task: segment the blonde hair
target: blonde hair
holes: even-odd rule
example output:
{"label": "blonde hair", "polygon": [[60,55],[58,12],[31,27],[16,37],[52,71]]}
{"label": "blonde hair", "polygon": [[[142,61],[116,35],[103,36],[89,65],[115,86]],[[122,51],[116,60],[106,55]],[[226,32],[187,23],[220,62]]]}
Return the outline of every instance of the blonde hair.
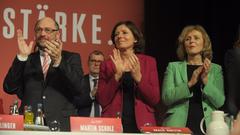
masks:
{"label": "blonde hair", "polygon": [[207,33],[203,27],[199,25],[187,25],[189,26],[185,26],[178,38],[178,42],[177,55],[180,60],[186,60],[187,58],[187,52],[186,52],[184,44],[186,36],[191,32],[194,30],[195,30],[201,33],[203,38],[204,43],[203,47],[202,54],[203,59],[208,58],[210,60],[212,60],[212,45],[209,37]]}

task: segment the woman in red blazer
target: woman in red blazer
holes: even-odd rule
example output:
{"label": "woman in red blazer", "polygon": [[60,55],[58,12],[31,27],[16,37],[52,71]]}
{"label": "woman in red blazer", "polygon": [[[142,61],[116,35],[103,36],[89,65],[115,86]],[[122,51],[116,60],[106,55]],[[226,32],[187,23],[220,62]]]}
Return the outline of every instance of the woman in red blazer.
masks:
{"label": "woman in red blazer", "polygon": [[113,54],[109,56],[111,59],[105,61],[101,64],[99,80],[97,95],[97,99],[102,107],[102,117],[121,117],[123,128],[123,132],[139,132],[140,127],[146,125],[156,125],[156,121],[154,115],[154,106],[157,105],[160,99],[160,95],[158,75],[156,63],[155,59],[149,56],[143,54],[144,45],[144,41],[143,36],[141,33],[133,23],[129,21],[126,21],[117,23],[113,29],[112,33],[111,38],[115,47],[113,50]]}

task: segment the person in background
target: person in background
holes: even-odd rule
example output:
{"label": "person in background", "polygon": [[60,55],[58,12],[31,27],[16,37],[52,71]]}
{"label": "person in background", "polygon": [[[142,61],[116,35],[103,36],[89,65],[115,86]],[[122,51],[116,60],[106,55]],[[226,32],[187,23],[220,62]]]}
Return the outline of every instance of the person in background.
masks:
{"label": "person in background", "polygon": [[36,51],[32,53],[34,41],[31,41],[28,45],[23,37],[22,31],[20,29],[17,31],[18,53],[14,60],[12,65],[7,74],[4,81],[3,87],[5,92],[9,94],[16,94],[21,101],[21,105],[19,110],[21,115],[23,112],[24,106],[32,106],[35,116],[37,112],[37,104],[42,103],[45,117],[46,125],[49,126],[53,122],[60,124],[60,131],[70,131],[70,124],[69,117],[73,115],[77,115],[77,110],[76,105],[74,105],[73,97],[80,93],[80,83],[83,75],[80,56],[79,54],[66,51],[62,51],[63,43],[60,39],[59,27],[56,21],[49,17],[44,17],[36,22],[34,30],[35,30],[35,45]]}
{"label": "person in background", "polygon": [[94,51],[90,53],[88,60],[89,74],[86,74],[83,79],[81,85],[82,85],[81,90],[82,90],[82,94],[81,95],[76,97],[76,101],[79,109],[78,108],[78,112],[79,116],[95,117],[99,117],[101,113],[101,108],[97,101],[95,97],[96,96],[97,88],[97,83],[99,78],[100,66],[101,62],[105,61],[104,60],[104,55],[101,51],[97,50],[94,50]]}
{"label": "person in background", "polygon": [[199,125],[202,118],[205,117],[206,121],[205,126],[209,126],[208,125],[211,119],[211,112],[221,107],[224,103],[225,98],[224,91],[222,69],[220,65],[215,64],[211,62],[212,56],[212,47],[210,39],[208,35],[203,27],[199,25],[189,25],[184,28],[178,38],[178,44],[177,55],[181,61],[171,62],[168,65],[165,74],[163,82],[162,93],[162,99],[164,103],[169,107],[166,113],[166,117],[163,122],[163,126],[184,127],[188,127],[192,130],[194,134],[201,134],[200,126]]}
{"label": "person in background", "polygon": [[115,25],[112,31],[111,38],[115,47],[113,50],[113,54],[109,56],[111,59],[105,61],[101,64],[100,71],[98,88],[97,95],[97,99],[102,107],[102,117],[120,117],[122,121],[123,128],[123,132],[139,132],[141,126],[148,125],[156,125],[156,121],[154,115],[155,110],[154,108],[159,102],[160,98],[160,94],[158,76],[156,62],[154,58],[143,54],[144,50],[144,41],[142,33],[138,30],[134,23],[130,21],[122,21]]}
{"label": "person in background", "polygon": [[228,50],[225,55],[224,63],[225,67],[225,78],[226,82],[227,98],[226,103],[227,111],[236,118],[237,114],[240,110],[240,82],[239,84],[240,76],[240,39],[238,40],[237,40],[232,49]]}

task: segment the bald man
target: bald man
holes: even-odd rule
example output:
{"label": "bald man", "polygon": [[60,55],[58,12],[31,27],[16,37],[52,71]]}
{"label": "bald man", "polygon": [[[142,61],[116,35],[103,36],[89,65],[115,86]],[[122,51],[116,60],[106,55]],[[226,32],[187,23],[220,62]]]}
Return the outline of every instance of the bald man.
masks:
{"label": "bald man", "polygon": [[[45,116],[45,123],[47,126],[51,123],[56,120],[60,125],[60,131],[70,131],[69,117],[77,114],[77,109],[73,101],[73,96],[80,93],[80,84],[83,74],[81,63],[81,59],[79,54],[66,51],[62,51],[63,42],[61,42],[60,37],[59,27],[56,21],[48,17],[44,17],[36,22],[34,30],[35,30],[35,44],[32,40],[29,44],[24,40],[23,35],[21,30],[17,30],[17,34],[18,52],[8,73],[5,78],[3,86],[5,92],[9,94],[16,94],[21,101],[21,105],[19,110],[22,115],[24,106],[32,106],[34,114],[36,115],[37,109],[37,104],[42,103]],[[34,45],[34,53],[32,51]]]}

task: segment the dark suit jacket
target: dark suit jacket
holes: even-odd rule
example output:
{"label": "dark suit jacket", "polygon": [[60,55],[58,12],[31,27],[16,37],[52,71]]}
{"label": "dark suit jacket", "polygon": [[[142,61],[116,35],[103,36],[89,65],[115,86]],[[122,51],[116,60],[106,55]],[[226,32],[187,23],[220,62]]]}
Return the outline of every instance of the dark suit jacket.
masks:
{"label": "dark suit jacket", "polygon": [[[156,125],[156,122],[154,114],[155,110],[154,111],[154,106],[158,103],[160,99],[160,95],[158,75],[156,63],[155,59],[149,56],[139,54],[137,56],[140,62],[142,78],[139,84],[136,84],[134,88],[135,92],[134,98],[135,100],[135,115],[136,121],[138,128],[147,124]],[[117,82],[114,77],[115,71],[115,66],[111,60],[107,60],[102,63],[100,69],[99,81],[97,94],[97,98],[102,108],[102,117],[116,117],[122,113],[122,107],[123,91],[121,88],[121,81]]]}
{"label": "dark suit jacket", "polygon": [[80,93],[80,84],[82,77],[83,72],[82,71],[80,56],[79,54],[62,51],[62,60],[59,66],[55,68],[50,65],[45,81],[43,76],[39,52],[32,53],[25,62],[19,61],[16,57],[4,81],[3,87],[5,92],[11,94],[16,94],[21,100],[20,113],[23,114],[23,109],[25,105],[30,105],[33,107],[33,111],[36,115],[37,107],[37,103],[42,103],[45,116],[46,123],[56,120],[60,122],[61,130],[66,131],[70,130],[69,121],[69,116],[73,115],[77,115],[77,109],[73,102],[73,96]]}
{"label": "dark suit jacket", "polygon": [[225,55],[224,63],[225,65],[225,75],[227,94],[227,98],[226,105],[229,112],[231,114],[235,116],[237,115],[238,111],[240,111],[240,48],[236,48],[234,49],[228,50]]}
{"label": "dark suit jacket", "polygon": [[84,116],[89,117],[90,115],[92,104],[94,100],[90,97],[90,93],[91,89],[90,90],[89,74],[85,75],[83,80],[82,81],[81,86],[82,84],[81,88],[81,92],[82,91],[80,95],[74,98],[76,98],[76,103],[78,107],[78,112],[79,116]]}

